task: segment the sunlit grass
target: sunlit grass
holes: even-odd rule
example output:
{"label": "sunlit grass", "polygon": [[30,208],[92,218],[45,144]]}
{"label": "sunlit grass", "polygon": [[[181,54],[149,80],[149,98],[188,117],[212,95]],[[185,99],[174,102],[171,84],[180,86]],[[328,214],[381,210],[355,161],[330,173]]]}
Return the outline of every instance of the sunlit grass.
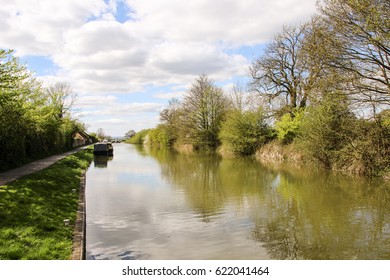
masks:
{"label": "sunlit grass", "polygon": [[69,259],[72,252],[72,240],[73,226],[64,226],[63,219],[70,219],[70,225],[74,225],[76,217],[80,183],[80,176],[83,170],[87,168],[93,158],[92,151],[87,149],[67,157],[47,168],[39,172],[26,176],[7,185],[0,186],[0,259]]}

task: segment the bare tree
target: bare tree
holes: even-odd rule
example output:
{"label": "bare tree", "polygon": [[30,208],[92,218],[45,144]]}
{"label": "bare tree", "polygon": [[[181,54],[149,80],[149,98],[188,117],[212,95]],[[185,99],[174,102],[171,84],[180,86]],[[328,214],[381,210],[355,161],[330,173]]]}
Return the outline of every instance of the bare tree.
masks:
{"label": "bare tree", "polygon": [[104,139],[106,136],[103,128],[98,128],[96,135],[96,136],[100,141]]}
{"label": "bare tree", "polygon": [[181,109],[181,104],[178,98],[171,98],[168,103],[168,107],[164,109],[160,112],[160,121],[165,124],[170,126],[174,126],[174,125],[177,121],[178,116],[179,112]]}
{"label": "bare tree", "polygon": [[302,53],[302,48],[305,32],[306,25],[302,25],[297,27],[284,27],[283,32],[277,35],[270,44],[268,44],[263,55],[253,62],[250,71],[252,78],[251,87],[268,101],[275,111],[282,110],[282,113],[291,112],[296,108],[302,108],[306,106],[312,81],[315,77],[310,71],[307,61]]}
{"label": "bare tree", "polygon": [[353,78],[349,80],[350,92],[350,97],[356,101],[374,104],[390,104],[390,2],[386,0],[325,0],[320,7],[321,12],[325,22],[331,32],[328,41],[331,46],[339,51],[333,53],[334,57],[329,61],[329,66],[338,69]]}
{"label": "bare tree", "polygon": [[128,130],[130,131],[126,132],[124,137],[126,138],[124,139],[129,139],[133,137],[136,133],[134,130]]}
{"label": "bare tree", "polygon": [[74,93],[71,88],[69,84],[60,82],[59,82],[52,84],[47,88],[47,92],[49,100],[50,103],[55,107],[58,112],[58,117],[62,119],[65,115],[65,114],[69,113],[75,103],[77,98],[77,94]]}
{"label": "bare tree", "polygon": [[262,99],[257,95],[253,94],[247,86],[240,82],[236,82],[232,87],[227,93],[227,95],[229,102],[229,109],[237,110],[237,111],[241,112],[249,110],[251,111],[255,111],[259,109],[259,107],[263,107]]}

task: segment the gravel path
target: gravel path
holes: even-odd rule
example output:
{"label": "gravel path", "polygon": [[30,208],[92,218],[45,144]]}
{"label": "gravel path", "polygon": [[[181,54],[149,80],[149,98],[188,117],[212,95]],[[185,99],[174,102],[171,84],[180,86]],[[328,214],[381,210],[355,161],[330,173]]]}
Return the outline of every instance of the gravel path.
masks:
{"label": "gravel path", "polygon": [[51,165],[65,157],[74,153],[82,149],[84,149],[89,146],[82,146],[84,147],[77,148],[71,151],[62,154],[56,155],[43,159],[35,161],[17,168],[0,173],[0,186],[11,182],[21,177],[41,170]]}

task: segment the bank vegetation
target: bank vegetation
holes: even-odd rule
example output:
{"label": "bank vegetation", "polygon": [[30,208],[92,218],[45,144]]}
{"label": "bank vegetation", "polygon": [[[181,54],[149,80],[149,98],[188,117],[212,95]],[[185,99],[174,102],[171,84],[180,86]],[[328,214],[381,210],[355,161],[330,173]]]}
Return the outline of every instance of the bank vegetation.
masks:
{"label": "bank vegetation", "polygon": [[36,79],[30,71],[14,57],[12,50],[0,50],[0,170],[1,171],[13,168],[30,161],[72,149],[75,132],[85,131],[85,125],[71,115],[71,109],[76,97],[69,85],[65,83],[58,82],[45,87],[42,81]]}
{"label": "bank vegetation", "polygon": [[327,169],[368,176],[389,176],[390,168],[390,2],[386,0],[323,0],[318,5],[318,13],[307,22],[296,26],[287,26],[269,42],[264,51],[250,66],[250,84],[243,86],[236,85],[231,92],[225,93],[206,75],[200,75],[186,92],[182,100],[172,99],[167,108],[160,113],[160,123],[156,128],[136,134],[131,141],[141,143],[145,141],[156,146],[190,146],[196,150],[218,150],[231,155],[257,155],[259,160],[304,162],[317,165]]}

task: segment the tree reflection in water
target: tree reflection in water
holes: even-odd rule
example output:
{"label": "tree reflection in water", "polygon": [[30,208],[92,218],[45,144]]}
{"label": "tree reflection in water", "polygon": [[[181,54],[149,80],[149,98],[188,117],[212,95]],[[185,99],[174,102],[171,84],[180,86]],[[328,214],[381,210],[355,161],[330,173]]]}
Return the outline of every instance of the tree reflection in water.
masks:
{"label": "tree reflection in water", "polygon": [[233,205],[238,219],[245,219],[249,224],[248,237],[257,241],[259,245],[267,249],[270,258],[275,259],[390,259],[390,187],[388,183],[377,181],[371,181],[299,169],[279,171],[264,168],[257,162],[249,158],[223,159],[215,154],[197,154],[183,155],[164,149],[148,149],[142,152],[150,155],[160,163],[162,176],[177,190],[183,192],[189,204],[204,223],[218,222]]}

